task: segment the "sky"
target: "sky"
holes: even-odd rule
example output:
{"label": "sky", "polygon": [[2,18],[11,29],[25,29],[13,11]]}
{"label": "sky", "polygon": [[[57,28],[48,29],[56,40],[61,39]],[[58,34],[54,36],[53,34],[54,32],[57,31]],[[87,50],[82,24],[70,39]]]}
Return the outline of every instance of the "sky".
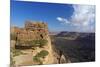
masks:
{"label": "sky", "polygon": [[17,1],[13,1],[15,0],[11,1],[11,25],[22,27],[23,27],[26,20],[36,21],[40,21],[44,22],[48,24],[49,31],[54,32],[67,31],[82,32],[95,32],[95,6],[93,5],[87,5],[71,4],[65,4],[51,3],[35,2],[31,2]]}

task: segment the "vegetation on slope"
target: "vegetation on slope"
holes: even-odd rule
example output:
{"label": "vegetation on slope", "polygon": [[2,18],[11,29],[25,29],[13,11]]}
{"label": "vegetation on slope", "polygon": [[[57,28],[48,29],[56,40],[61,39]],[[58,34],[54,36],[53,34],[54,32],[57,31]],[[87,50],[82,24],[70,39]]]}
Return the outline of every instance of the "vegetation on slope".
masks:
{"label": "vegetation on slope", "polygon": [[49,53],[48,51],[44,50],[43,50],[38,53],[33,57],[33,61],[39,63],[39,64],[43,64],[42,60],[41,59],[41,58],[45,58]]}
{"label": "vegetation on slope", "polygon": [[38,40],[25,41],[18,41],[18,44],[26,44],[26,46],[38,47],[42,47],[48,44],[46,43],[49,42],[45,39],[40,39]]}

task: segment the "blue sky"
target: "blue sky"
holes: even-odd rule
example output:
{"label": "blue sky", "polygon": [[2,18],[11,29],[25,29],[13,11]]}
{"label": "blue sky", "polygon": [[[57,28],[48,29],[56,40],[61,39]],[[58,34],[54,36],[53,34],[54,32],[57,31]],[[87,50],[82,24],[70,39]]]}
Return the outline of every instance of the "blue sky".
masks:
{"label": "blue sky", "polygon": [[48,23],[49,30],[52,31],[72,31],[87,32],[94,32],[95,28],[95,18],[94,13],[95,15],[94,6],[90,5],[86,6],[84,5],[80,5],[64,4],[48,3],[34,2],[30,2],[16,1],[12,1],[11,4],[11,25],[15,25],[21,27],[23,27],[26,20],[37,21],[42,21]]}

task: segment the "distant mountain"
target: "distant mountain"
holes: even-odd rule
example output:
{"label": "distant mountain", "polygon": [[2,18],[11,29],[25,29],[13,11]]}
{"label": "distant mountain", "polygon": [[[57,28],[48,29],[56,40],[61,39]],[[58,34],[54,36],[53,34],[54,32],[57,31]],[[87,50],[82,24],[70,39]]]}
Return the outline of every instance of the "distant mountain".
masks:
{"label": "distant mountain", "polygon": [[71,32],[63,31],[59,33],[55,36],[64,37],[76,37],[78,41],[78,39],[93,39],[94,41],[95,37],[95,33],[91,33],[79,32]]}
{"label": "distant mountain", "polygon": [[84,40],[95,40],[95,33],[80,33],[80,36],[76,38],[78,39],[81,40],[79,39]]}
{"label": "distant mountain", "polygon": [[84,62],[91,61],[95,61],[95,33],[91,33],[81,32],[73,32],[63,31],[59,33],[55,36],[55,38],[53,42],[54,44],[57,48],[58,49],[62,50],[64,54],[64,55],[69,57],[71,62]]}
{"label": "distant mountain", "polygon": [[59,33],[55,36],[66,37],[74,37],[78,36],[78,33],[76,32],[68,32],[64,31]]}
{"label": "distant mountain", "polygon": [[56,35],[61,32],[49,32],[49,35]]}

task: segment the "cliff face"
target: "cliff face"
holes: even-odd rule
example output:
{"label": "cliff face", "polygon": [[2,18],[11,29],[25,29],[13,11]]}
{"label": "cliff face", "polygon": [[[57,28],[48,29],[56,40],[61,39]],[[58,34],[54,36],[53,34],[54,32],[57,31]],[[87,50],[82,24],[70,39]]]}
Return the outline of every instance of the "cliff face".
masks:
{"label": "cliff face", "polygon": [[48,27],[46,23],[36,22],[33,23],[32,21],[28,21],[25,23],[25,27],[24,28],[20,28],[16,27],[11,28],[11,49],[12,49],[11,53],[13,60],[15,63],[12,64],[16,66],[24,65],[28,65],[43,64],[48,64],[61,63],[65,63],[66,61],[64,56],[62,55],[60,56],[53,48],[51,44],[51,40],[48,33]]}

